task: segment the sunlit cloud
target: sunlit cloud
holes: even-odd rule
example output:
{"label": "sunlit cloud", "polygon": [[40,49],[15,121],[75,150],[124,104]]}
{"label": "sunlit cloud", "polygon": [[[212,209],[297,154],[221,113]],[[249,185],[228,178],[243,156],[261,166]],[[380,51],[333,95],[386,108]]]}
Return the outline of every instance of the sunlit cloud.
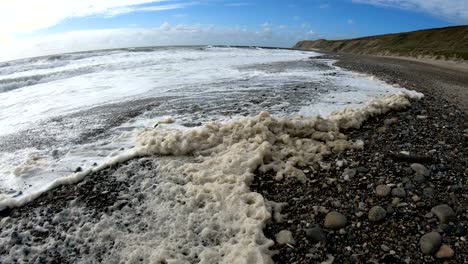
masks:
{"label": "sunlit cloud", "polygon": [[378,6],[390,7],[395,8],[426,13],[436,17],[442,18],[448,21],[459,23],[468,23],[468,1],[464,0],[352,0],[353,2],[358,3],[368,4]]}
{"label": "sunlit cloud", "polygon": [[51,27],[58,24],[66,19],[96,15],[111,16],[131,12],[148,11],[159,11],[166,10],[183,8],[193,3],[181,2],[173,3],[169,0],[71,0],[9,0],[0,0],[0,35],[6,35],[14,33],[26,33]]}
{"label": "sunlit cloud", "polygon": [[9,45],[4,45],[0,44],[2,51],[0,54],[0,61],[51,54],[80,51],[102,49],[149,46],[186,45],[244,45],[248,46],[257,45],[290,47],[296,42],[310,35],[305,33],[301,34],[286,32],[281,33],[273,31],[270,24],[261,25],[257,31],[239,27],[221,27],[210,25],[187,25],[181,24],[173,25],[167,22],[163,22],[160,26],[153,28],[137,28],[133,27],[114,29],[73,31],[64,33],[16,39],[10,39]]}

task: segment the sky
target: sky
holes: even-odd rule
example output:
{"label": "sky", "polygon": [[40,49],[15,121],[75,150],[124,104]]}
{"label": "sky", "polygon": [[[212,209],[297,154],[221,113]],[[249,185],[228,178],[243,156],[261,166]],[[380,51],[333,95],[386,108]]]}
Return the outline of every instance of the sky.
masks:
{"label": "sky", "polygon": [[420,29],[468,24],[468,0],[197,0],[27,0],[0,0],[0,61],[51,54],[88,50],[129,47],[180,45],[236,45],[290,47],[300,40],[307,39],[340,39],[416,30]]}

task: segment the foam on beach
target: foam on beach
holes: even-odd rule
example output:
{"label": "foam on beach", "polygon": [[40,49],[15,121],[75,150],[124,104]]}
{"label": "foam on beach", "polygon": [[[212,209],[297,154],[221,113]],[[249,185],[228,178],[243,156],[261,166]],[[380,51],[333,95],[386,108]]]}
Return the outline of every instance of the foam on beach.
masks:
{"label": "foam on beach", "polygon": [[[137,187],[146,198],[134,208],[125,208],[104,216],[95,223],[85,222],[76,229],[75,236],[68,234],[70,241],[80,241],[80,237],[88,237],[88,243],[95,243],[96,247],[108,240],[114,241],[114,246],[108,253],[107,259],[130,262],[142,259],[156,263],[190,263],[195,261],[201,263],[271,263],[271,253],[268,248],[274,243],[263,235],[263,227],[272,217],[274,202],[266,201],[260,194],[251,192],[249,188],[257,169],[264,172],[273,170],[276,180],[281,180],[285,177],[296,177],[302,181],[308,181],[300,168],[320,161],[332,152],[338,153],[350,149],[363,149],[363,142],[348,140],[345,129],[358,128],[370,117],[410,106],[410,99],[419,99],[422,95],[406,91],[401,93],[374,99],[364,107],[353,109],[345,109],[332,113],[328,118],[299,116],[287,118],[273,117],[264,112],[254,117],[247,117],[224,123],[212,122],[184,131],[158,127],[141,132],[135,147],[122,155],[118,155],[95,170],[136,158],[146,156],[161,160],[158,171],[148,172],[157,174],[156,178],[140,179]],[[77,182],[93,170],[88,170],[54,182],[55,186]],[[137,226],[145,226],[145,230],[128,232],[120,227],[124,222],[133,222]],[[72,208],[64,217],[79,215],[80,208]],[[161,156],[178,156],[180,159],[157,158]],[[7,204],[8,199],[0,202],[4,206],[12,206],[20,204]],[[139,212],[140,217],[135,220],[132,212]],[[89,255],[82,258],[90,260],[97,256]],[[46,240],[45,244],[55,242]]]}

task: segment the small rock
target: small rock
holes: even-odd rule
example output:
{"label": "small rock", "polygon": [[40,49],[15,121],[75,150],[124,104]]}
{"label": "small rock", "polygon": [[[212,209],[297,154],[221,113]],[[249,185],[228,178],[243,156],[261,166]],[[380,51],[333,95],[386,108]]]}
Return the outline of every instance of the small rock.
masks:
{"label": "small rock", "polygon": [[390,248],[384,244],[382,244],[381,247],[382,250],[386,252],[390,251]]}
{"label": "small rock", "polygon": [[331,212],[326,215],[324,225],[327,228],[334,229],[338,229],[342,228],[346,225],[347,221],[346,217],[342,214],[337,212]]}
{"label": "small rock", "polygon": [[420,248],[423,253],[427,255],[431,255],[435,253],[439,250],[441,244],[442,238],[440,234],[436,232],[431,232],[422,236],[420,240]]}
{"label": "small rock", "polygon": [[428,197],[430,198],[434,196],[434,189],[431,187],[427,187],[423,189],[423,196]]}
{"label": "small rock", "polygon": [[421,184],[425,182],[425,176],[420,174],[416,174],[414,177],[414,181],[419,184]]}
{"label": "small rock", "polygon": [[434,215],[432,213],[428,213],[424,215],[425,218],[429,218],[428,219],[433,217]]}
{"label": "small rock", "polygon": [[450,246],[443,244],[437,252],[436,254],[436,258],[451,258],[453,257],[455,252],[454,251]]}
{"label": "small rock", "polygon": [[384,197],[389,195],[391,191],[391,187],[390,187],[386,185],[378,185],[375,190],[376,191],[376,195],[379,196]]}
{"label": "small rock", "polygon": [[295,243],[291,232],[287,230],[282,230],[277,234],[275,236],[276,240],[279,245],[291,244],[291,245]]}
{"label": "small rock", "polygon": [[368,215],[368,219],[373,222],[377,222],[380,221],[385,218],[387,213],[385,209],[379,206],[373,206],[369,211]]}
{"label": "small rock", "polygon": [[391,192],[393,196],[397,197],[402,198],[406,197],[406,192],[404,188],[400,188],[400,187],[398,188],[394,188]]}
{"label": "small rock", "polygon": [[353,178],[356,174],[357,173],[356,169],[352,169],[346,168],[343,173],[342,176],[344,179],[344,180],[348,181]]}
{"label": "small rock", "polygon": [[459,237],[464,236],[467,234],[466,229],[465,227],[460,224],[454,227],[453,232],[454,235]]}
{"label": "small rock", "polygon": [[446,204],[441,204],[443,205],[438,205],[432,208],[431,211],[433,214],[437,216],[440,222],[444,223],[448,223],[455,219],[456,215],[452,208]]}
{"label": "small rock", "polygon": [[413,195],[412,198],[413,202],[418,202],[422,199],[417,195]]}
{"label": "small rock", "polygon": [[430,175],[430,171],[423,165],[418,163],[414,163],[410,165],[412,166],[411,167],[415,173],[420,174],[425,176],[429,176]]}
{"label": "small rock", "polygon": [[314,227],[306,230],[306,235],[312,242],[316,243],[324,241],[326,241],[326,235],[322,229],[323,228],[318,227]]}

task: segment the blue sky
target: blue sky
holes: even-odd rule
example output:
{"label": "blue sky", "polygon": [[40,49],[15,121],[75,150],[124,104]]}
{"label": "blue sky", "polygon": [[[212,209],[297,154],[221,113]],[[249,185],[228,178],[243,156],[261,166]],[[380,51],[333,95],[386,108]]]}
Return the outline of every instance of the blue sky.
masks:
{"label": "blue sky", "polygon": [[320,38],[337,39],[446,26],[468,24],[468,0],[280,0],[202,0],[196,1],[182,0],[4,0],[0,2],[0,60],[72,51],[131,46],[211,44],[242,45],[256,45],[290,47],[298,40]]}

